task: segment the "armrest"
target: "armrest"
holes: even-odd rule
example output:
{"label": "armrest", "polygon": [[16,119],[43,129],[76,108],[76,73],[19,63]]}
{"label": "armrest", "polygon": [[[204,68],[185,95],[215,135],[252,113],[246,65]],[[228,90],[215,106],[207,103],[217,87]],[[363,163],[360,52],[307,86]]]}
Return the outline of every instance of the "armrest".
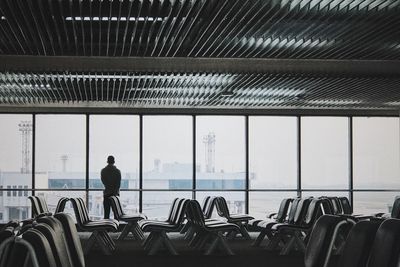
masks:
{"label": "armrest", "polygon": [[278,214],[276,213],[272,213],[268,215],[267,218],[272,218]]}

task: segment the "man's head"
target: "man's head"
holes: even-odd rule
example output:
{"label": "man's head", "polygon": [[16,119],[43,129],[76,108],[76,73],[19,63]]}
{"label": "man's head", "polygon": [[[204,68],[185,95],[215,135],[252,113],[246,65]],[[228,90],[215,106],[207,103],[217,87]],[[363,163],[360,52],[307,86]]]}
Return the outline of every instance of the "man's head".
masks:
{"label": "man's head", "polygon": [[115,162],[115,160],[113,156],[111,154],[109,157],[108,155],[107,162],[109,164],[114,164]]}

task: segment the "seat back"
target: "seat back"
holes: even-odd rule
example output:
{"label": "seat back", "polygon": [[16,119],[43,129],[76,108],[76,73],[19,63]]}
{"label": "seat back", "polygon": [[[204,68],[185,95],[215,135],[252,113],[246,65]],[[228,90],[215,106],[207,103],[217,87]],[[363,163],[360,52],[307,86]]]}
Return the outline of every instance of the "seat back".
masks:
{"label": "seat back", "polygon": [[29,196],[28,199],[29,199],[31,203],[32,215],[33,218],[37,216],[42,213],[43,213],[40,209],[40,208],[37,197],[35,196]]}
{"label": "seat back", "polygon": [[214,208],[216,204],[216,197],[214,196],[208,196],[204,199],[202,209],[204,215],[206,219],[208,219],[212,217],[212,214],[214,210]]}
{"label": "seat back", "polygon": [[343,212],[343,214],[351,215],[353,212],[353,210],[350,203],[349,199],[346,197],[339,197],[340,203],[341,203],[341,207]]}
{"label": "seat back", "polygon": [[45,213],[47,214],[51,212],[49,211],[47,203],[43,196],[34,196],[37,198],[38,202],[41,212],[41,213]]}
{"label": "seat back", "polygon": [[376,233],[381,222],[382,221],[374,220],[372,221],[360,221],[355,225],[351,229],[347,237],[346,242],[344,245],[343,252],[340,258],[337,266],[344,267],[365,267],[367,263],[368,259]]}
{"label": "seat back", "polygon": [[177,205],[180,199],[179,198],[175,198],[172,203],[172,204],[170,208],[169,215],[167,221],[168,222],[172,223],[174,218],[175,213],[177,208]]}
{"label": "seat back", "polygon": [[294,200],[290,198],[286,198],[281,201],[279,209],[276,217],[276,221],[279,222],[284,222],[287,216],[287,215],[291,202]]}
{"label": "seat back", "polygon": [[52,250],[49,242],[45,235],[39,230],[41,229],[28,229],[23,235],[23,239],[27,241],[33,248],[34,250],[40,267],[53,267],[58,266],[56,263],[55,256]]}
{"label": "seat back", "polygon": [[84,267],[85,263],[84,256],[81,244],[75,224],[71,216],[65,213],[58,213],[53,216],[61,223],[63,228],[69,252],[70,257],[74,267]]}
{"label": "seat back", "polygon": [[329,197],[329,199],[330,199],[333,206],[333,210],[334,214],[343,214],[343,210],[338,197]]}
{"label": "seat back", "polygon": [[187,218],[192,224],[192,225],[196,226],[200,228],[205,228],[205,218],[202,210],[198,201],[194,200],[189,200],[187,204],[186,212]]}
{"label": "seat back", "polygon": [[171,222],[172,224],[177,226],[182,224],[185,218],[185,216],[187,205],[189,200],[187,199],[179,199],[179,201],[177,203],[175,213]]}
{"label": "seat back", "polygon": [[298,205],[301,200],[301,198],[297,198],[295,199],[294,199],[291,206],[289,211],[288,220],[287,220],[289,224],[293,224],[294,222],[297,209]]}
{"label": "seat back", "polygon": [[61,224],[56,218],[45,216],[47,217],[42,217],[38,219],[38,224],[33,227],[40,231],[47,239],[49,243],[56,262],[55,266],[60,267],[67,267],[72,266],[72,262],[69,260],[71,259],[65,238],[64,232]]}
{"label": "seat back", "polygon": [[300,225],[302,225],[307,213],[309,205],[310,205],[311,201],[311,199],[309,198],[302,198],[298,203],[295,214],[293,222],[293,224]]}
{"label": "seat back", "polygon": [[90,221],[87,209],[84,203],[83,199],[79,198],[71,198],[70,201],[71,201],[73,206],[76,219],[78,226],[80,226],[84,225],[88,222]]}
{"label": "seat back", "polygon": [[110,196],[109,198],[114,215],[114,216],[116,220],[120,220],[120,217],[125,214],[124,213],[122,209],[122,204],[121,206],[120,200],[118,196]]}
{"label": "seat back", "polygon": [[338,216],[330,215],[322,215],[316,222],[312,230],[306,250],[304,259],[305,267],[322,267],[329,262],[329,259],[335,239],[340,228],[347,223],[346,219]]}
{"label": "seat back", "polygon": [[323,215],[321,208],[322,202],[323,204],[324,200],[318,199],[311,199],[308,205],[304,219],[302,223],[303,226],[308,227],[312,227],[316,220]]}
{"label": "seat back", "polygon": [[391,218],[400,219],[400,197],[398,196],[397,196],[394,201],[391,214]]}
{"label": "seat back", "polygon": [[65,208],[66,204],[69,200],[69,198],[65,197],[61,197],[58,202],[56,208],[55,213],[63,212]]}
{"label": "seat back", "polygon": [[216,198],[216,204],[217,212],[220,217],[230,218],[230,214],[228,206],[225,198],[220,196]]}
{"label": "seat back", "polygon": [[375,239],[372,247],[367,267],[396,267],[400,266],[400,219],[389,219],[382,222],[376,233]]}
{"label": "seat back", "polygon": [[320,201],[321,210],[322,214],[338,215],[339,214],[339,210],[337,209],[337,205],[335,205],[333,199],[329,198],[321,198]]}

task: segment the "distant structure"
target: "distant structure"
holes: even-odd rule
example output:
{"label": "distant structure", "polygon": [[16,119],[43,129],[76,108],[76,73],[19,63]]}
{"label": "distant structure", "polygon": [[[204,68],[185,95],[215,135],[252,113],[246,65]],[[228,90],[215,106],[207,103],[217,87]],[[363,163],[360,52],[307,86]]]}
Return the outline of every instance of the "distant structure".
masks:
{"label": "distant structure", "polygon": [[18,124],[19,128],[20,133],[21,131],[22,143],[22,160],[21,173],[29,173],[30,171],[30,160],[31,162],[30,154],[31,142],[32,122],[30,121],[22,121]]}
{"label": "distant structure", "polygon": [[62,171],[65,172],[66,172],[66,166],[68,158],[68,155],[65,155],[65,154],[61,156],[62,166]]}
{"label": "distant structure", "polygon": [[209,173],[214,173],[215,171],[215,146],[216,138],[214,133],[212,132],[208,133],[210,134],[204,136],[203,138],[203,142],[205,145],[205,154],[206,172]]}

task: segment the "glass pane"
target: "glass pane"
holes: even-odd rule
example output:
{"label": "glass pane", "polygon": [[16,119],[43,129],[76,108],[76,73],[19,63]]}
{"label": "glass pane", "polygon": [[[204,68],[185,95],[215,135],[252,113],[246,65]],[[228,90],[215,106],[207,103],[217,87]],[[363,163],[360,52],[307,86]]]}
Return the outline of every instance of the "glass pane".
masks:
{"label": "glass pane", "polygon": [[348,118],[342,117],[301,117],[301,139],[302,184],[302,188],[315,189],[321,189],[325,188],[334,189],[347,189],[349,177],[349,145]]}
{"label": "glass pane", "polygon": [[240,116],[198,116],[196,119],[197,128],[196,139],[196,156],[197,164],[196,168],[197,172],[196,176],[197,180],[197,184],[196,188],[201,189],[245,189],[245,125],[244,117]]}
{"label": "glass pane", "polygon": [[354,200],[354,213],[359,214],[371,215],[378,213],[390,213],[396,196],[400,195],[400,192],[353,192]]}
{"label": "glass pane", "polygon": [[36,118],[36,148],[35,153],[36,158],[35,165],[36,188],[43,189],[85,189],[86,149],[86,121],[84,115],[38,115]]}
{"label": "glass pane", "polygon": [[363,189],[400,189],[400,167],[399,120],[398,118],[378,118],[358,117],[353,119],[353,129],[354,182],[354,188]]}
{"label": "glass pane", "polygon": [[[0,191],[0,223],[5,223],[9,221],[14,219],[19,220],[23,220],[31,217],[31,205],[27,195],[31,195],[31,191]],[[13,188],[15,187],[10,187]]]}
{"label": "glass pane", "polygon": [[[57,206],[58,202],[61,197],[75,198],[79,197],[86,201],[86,192],[84,191],[37,191],[34,193],[38,196],[43,196],[45,199],[47,204],[50,211],[50,212],[54,213]],[[66,204],[64,211],[65,213],[70,214],[72,218],[76,221],[76,219],[72,204],[69,200]]]}
{"label": "glass pane", "polygon": [[192,193],[188,191],[170,192],[160,191],[162,192],[156,191],[144,191],[143,194],[143,213],[147,215],[149,218],[159,220],[166,220],[169,215],[170,208],[174,199],[178,197],[181,198],[185,198],[192,199]]}
{"label": "glass pane", "polygon": [[265,219],[269,214],[273,213],[277,213],[279,209],[281,201],[285,198],[297,198],[297,192],[250,192],[249,197],[249,214],[257,219]]}
{"label": "glass pane", "polygon": [[0,166],[0,185],[6,188],[9,186],[22,186],[28,188],[32,187],[32,115],[26,115],[2,114],[0,117]]}
{"label": "glass pane", "polygon": [[280,189],[284,188],[293,189],[297,188],[297,118],[293,117],[249,117],[249,152],[250,162],[250,188],[255,189],[268,189],[266,188]]}
{"label": "glass pane", "polygon": [[[200,192],[196,192],[196,198],[202,206],[204,198],[208,196],[221,196],[225,198],[226,200],[231,214],[244,214],[246,209],[245,208],[245,193],[243,192],[223,192],[211,191],[207,192],[199,191]],[[215,209],[214,208],[214,212],[213,217],[217,217],[218,216]]]}
{"label": "glass pane", "polygon": [[107,164],[107,159],[108,155],[113,155],[115,159],[115,165],[121,172],[122,177],[121,186],[122,189],[139,189],[138,175],[139,171],[139,116],[119,115],[120,116],[109,115],[95,115],[90,117],[90,151],[89,155],[90,163],[90,180],[89,184],[90,188],[104,188],[100,178],[100,172]]}
{"label": "glass pane", "polygon": [[192,122],[192,116],[143,116],[143,188],[150,189],[192,189],[192,184],[193,163]]}
{"label": "glass pane", "polygon": [[[103,194],[103,192],[99,191],[89,191],[89,206],[88,208],[89,212],[89,216],[93,219],[103,219],[104,217]],[[139,212],[139,191],[120,191],[120,199],[122,207],[125,213],[130,214],[134,214]],[[113,218],[113,213],[111,208],[110,218]]]}

